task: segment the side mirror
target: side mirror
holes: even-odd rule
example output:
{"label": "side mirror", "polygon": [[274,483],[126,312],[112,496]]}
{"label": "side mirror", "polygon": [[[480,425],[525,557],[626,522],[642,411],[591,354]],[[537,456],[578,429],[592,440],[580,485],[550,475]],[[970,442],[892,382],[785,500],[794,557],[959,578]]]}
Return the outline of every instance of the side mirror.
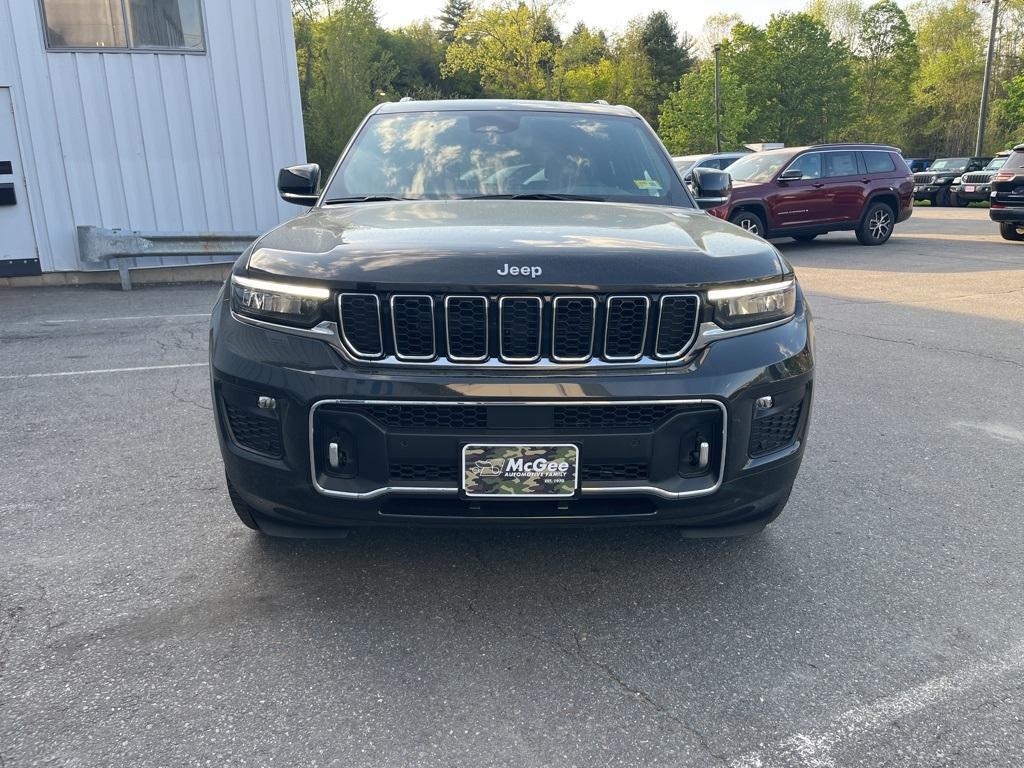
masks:
{"label": "side mirror", "polygon": [[278,188],[280,196],[284,201],[298,205],[311,206],[315,204],[319,195],[320,169],[317,164],[303,164],[280,169],[278,177]]}
{"label": "side mirror", "polygon": [[719,207],[728,203],[732,190],[732,178],[727,172],[709,168],[698,168],[693,171],[692,181],[694,196],[698,205],[702,209],[707,209]]}
{"label": "side mirror", "polygon": [[778,179],[781,182],[785,182],[801,180],[803,177],[802,171],[795,169],[791,169],[783,172]]}

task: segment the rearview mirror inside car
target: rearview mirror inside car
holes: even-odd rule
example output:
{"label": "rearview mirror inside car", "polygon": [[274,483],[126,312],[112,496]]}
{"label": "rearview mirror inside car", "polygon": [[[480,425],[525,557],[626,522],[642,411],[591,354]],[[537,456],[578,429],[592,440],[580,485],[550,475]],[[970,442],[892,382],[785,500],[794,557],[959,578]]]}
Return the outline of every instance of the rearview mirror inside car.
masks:
{"label": "rearview mirror inside car", "polygon": [[726,204],[731,196],[732,188],[732,178],[727,172],[709,168],[695,168],[693,172],[692,184],[695,198],[700,208],[705,209],[715,208]]}
{"label": "rearview mirror inside car", "polygon": [[305,206],[312,206],[317,202],[320,178],[320,167],[316,164],[303,164],[280,169],[278,177],[278,188],[281,198],[287,202]]}

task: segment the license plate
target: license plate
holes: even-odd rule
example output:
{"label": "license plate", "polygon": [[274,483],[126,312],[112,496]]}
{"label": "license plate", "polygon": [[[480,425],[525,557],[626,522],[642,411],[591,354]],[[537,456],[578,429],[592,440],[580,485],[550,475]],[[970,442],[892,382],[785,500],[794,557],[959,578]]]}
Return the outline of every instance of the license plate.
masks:
{"label": "license plate", "polygon": [[575,495],[578,483],[579,446],[568,444],[525,445],[515,444],[470,444],[463,447],[462,456],[463,491],[467,497],[531,497],[548,498],[571,497]]}
{"label": "license plate", "polygon": [[964,187],[964,191],[967,192],[971,192],[971,193],[975,192],[975,186],[971,185],[967,185],[965,186]]}

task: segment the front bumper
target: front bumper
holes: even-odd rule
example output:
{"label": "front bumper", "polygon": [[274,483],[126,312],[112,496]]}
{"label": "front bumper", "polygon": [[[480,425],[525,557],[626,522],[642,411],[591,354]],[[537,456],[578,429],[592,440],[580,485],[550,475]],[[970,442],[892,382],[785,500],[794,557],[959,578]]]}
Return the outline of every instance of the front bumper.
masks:
{"label": "front bumper", "polygon": [[929,184],[914,185],[914,201],[930,200],[934,198],[943,190],[949,188],[949,185]]}
{"label": "front bumper", "polygon": [[[991,189],[990,184],[977,184],[973,185],[962,185],[951,187],[951,193],[956,195],[960,200],[974,202],[986,201],[990,199]],[[970,191],[966,187],[971,187]]]}
{"label": "front bumper", "polygon": [[1024,207],[1002,207],[998,208],[990,208],[989,212],[991,220],[995,222],[1020,223],[1024,223]]}
{"label": "front bumper", "polygon": [[[317,535],[351,525],[682,523],[694,531],[737,532],[762,528],[785,503],[801,462],[810,417],[813,369],[813,334],[810,313],[801,295],[796,318],[778,327],[714,342],[688,363],[645,370],[555,372],[401,370],[348,365],[327,343],[253,326],[233,318],[224,300],[214,309],[211,331],[211,373],[219,439],[228,480],[255,511],[260,528],[274,534]],[[584,472],[579,495],[565,501],[468,499],[459,491],[458,447],[470,442],[577,443]],[[688,449],[698,433],[711,442],[711,457],[704,472],[686,467]],[[273,440],[258,426],[238,437],[238,411],[270,418]],[[558,420],[557,410],[583,406],[588,414],[604,408],[604,416],[595,422]],[[399,402],[420,408],[426,417],[387,423]],[[339,442],[350,463],[331,469],[327,466],[327,441]],[[657,406],[664,415],[649,424],[635,418],[638,409]],[[755,420],[755,399],[771,395],[776,403]],[[277,401],[273,412],[258,414],[254,404],[261,395]],[[788,430],[781,445],[770,443],[780,424]],[[465,409],[475,409],[477,422],[461,421]],[[264,451],[250,450],[252,434]]]}

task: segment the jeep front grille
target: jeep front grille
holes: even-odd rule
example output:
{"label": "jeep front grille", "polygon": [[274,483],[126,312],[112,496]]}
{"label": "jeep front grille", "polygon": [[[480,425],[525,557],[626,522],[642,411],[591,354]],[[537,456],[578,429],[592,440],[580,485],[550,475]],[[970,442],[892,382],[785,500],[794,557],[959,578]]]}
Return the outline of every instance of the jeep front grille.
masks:
{"label": "jeep front grille", "polygon": [[460,365],[488,364],[527,365],[544,362],[567,365],[598,361],[623,365],[643,360],[667,361],[681,359],[695,342],[700,322],[700,299],[695,294],[542,295],[462,295],[343,293],[338,300],[339,327],[342,344],[354,359],[415,364],[445,361]]}
{"label": "jeep front grille", "polygon": [[993,174],[986,172],[976,172],[974,173],[964,174],[961,178],[963,184],[984,184],[990,182]]}
{"label": "jeep front grille", "polygon": [[914,174],[913,179],[915,184],[930,184],[934,182],[936,174],[927,172],[919,172]]}

